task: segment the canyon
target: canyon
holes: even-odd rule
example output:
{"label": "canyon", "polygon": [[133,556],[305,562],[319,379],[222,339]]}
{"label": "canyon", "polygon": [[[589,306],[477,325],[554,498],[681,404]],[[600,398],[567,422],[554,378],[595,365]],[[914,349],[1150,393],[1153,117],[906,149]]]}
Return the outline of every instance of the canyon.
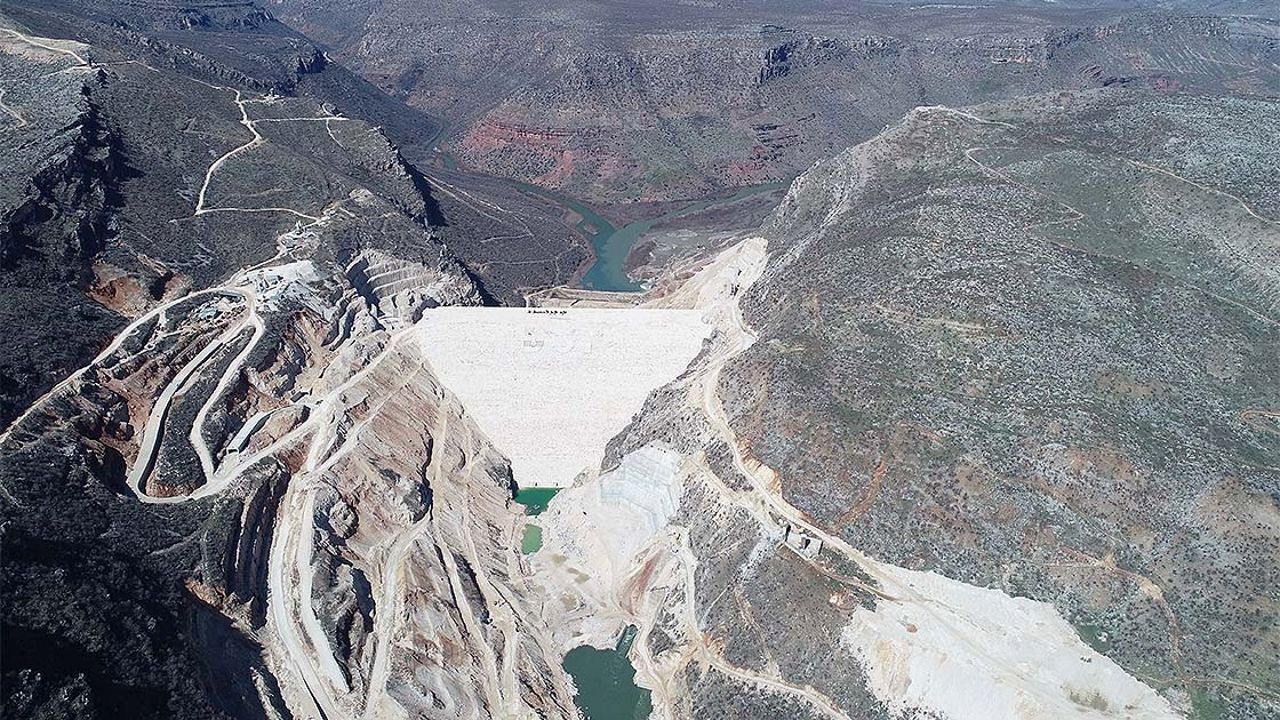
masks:
{"label": "canyon", "polygon": [[[613,4],[476,7],[393,3],[105,2],[0,2],[0,213],[0,317],[8,339],[0,365],[0,652],[6,717],[323,718],[1174,718],[1251,720],[1280,714],[1280,555],[1280,386],[1278,137],[1276,22],[1263,16],[1040,6],[1007,11],[879,4],[827,13],[801,2],[789,28],[763,7],[692,3],[653,19]],[[755,141],[723,144],[725,133],[751,125]],[[476,75],[506,57],[510,71]]]}
{"label": "canyon", "polygon": [[414,106],[455,120],[440,144],[459,164],[550,188],[589,202],[611,204],[698,199],[741,187],[789,180],[815,162],[871,137],[917,105],[961,106],[1045,92],[1119,86],[1194,92],[1230,86],[1234,92],[1264,96],[1276,92],[1270,72],[1254,73],[1274,56],[1274,29],[1265,13],[1214,14],[1191,3],[1157,3],[1137,8],[1121,3],[829,3],[812,1],[639,3],[618,0],[522,2],[271,0],[269,9],[325,46],[331,54],[378,87]]}

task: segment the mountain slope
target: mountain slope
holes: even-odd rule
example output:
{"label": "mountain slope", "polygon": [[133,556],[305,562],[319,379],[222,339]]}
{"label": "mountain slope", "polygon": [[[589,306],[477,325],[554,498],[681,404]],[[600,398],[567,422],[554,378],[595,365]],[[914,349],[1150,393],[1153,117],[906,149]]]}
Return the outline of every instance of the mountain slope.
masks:
{"label": "mountain slope", "polygon": [[1225,698],[1233,717],[1274,711],[1278,608],[1267,589],[1275,586],[1280,519],[1277,430],[1277,255],[1280,251],[1276,188],[1256,173],[1277,158],[1274,103],[1097,92],[1066,94],[964,111],[922,107],[884,134],[802,175],[765,230],[773,252],[768,269],[743,302],[748,320],[761,337],[720,383],[735,428],[749,439],[749,454],[779,471],[782,494],[817,525],[885,561],[1052,602],[1093,644],[1136,675],[1194,699]]}
{"label": "mountain slope", "polygon": [[[211,470],[235,442],[234,452],[255,450],[253,433],[289,432],[313,410],[300,404],[282,410],[342,347],[360,363],[363,354],[345,344],[436,305],[482,303],[484,292],[429,226],[435,203],[416,172],[373,124],[311,97],[283,94],[297,78],[290,63],[233,51],[263,64],[241,72],[175,43],[124,31],[125,40],[80,19],[71,27],[103,34],[104,47],[42,36],[8,14],[63,27],[68,16],[6,5],[0,52],[5,69],[3,147],[7,160],[0,248],[5,330],[0,478],[4,556],[2,589],[4,714],[16,717],[275,717],[304,712],[306,692],[266,642],[264,628],[287,622],[269,614],[269,594],[285,592],[269,571],[273,549],[286,547],[281,508],[304,497],[289,491],[288,474],[272,456],[242,470],[229,492]],[[368,602],[353,595],[323,602],[336,645],[367,654]],[[361,591],[364,570],[343,555],[336,535],[317,594]],[[479,455],[484,445],[454,423],[455,437],[442,428],[418,429],[441,458]],[[477,492],[491,499],[503,523],[510,482],[500,458],[489,457],[477,473]],[[371,471],[375,484],[398,484],[410,512],[420,513],[429,483]],[[226,16],[263,19],[252,7],[212,4],[209,11]],[[456,683],[457,703],[476,705],[471,678]],[[459,599],[440,593],[440,614],[458,613]],[[450,493],[441,488],[432,507],[442,514]],[[321,385],[347,380],[333,367]],[[443,569],[433,566],[415,571],[439,580]],[[120,51],[141,38],[138,57]],[[426,371],[414,388],[431,393]],[[475,557],[457,563],[482,569]],[[365,532],[379,528],[368,515]]]}
{"label": "mountain slope", "polygon": [[958,106],[1031,93],[1118,85],[1267,95],[1276,92],[1276,23],[1240,9],[1218,15],[1180,7],[1160,10],[1120,3],[980,3],[961,6],[919,2],[834,4],[807,1],[666,3],[604,2],[527,3],[378,0],[358,3],[275,0],[268,6],[283,19],[327,44],[331,52],[374,84],[416,106],[454,119],[445,145],[461,164],[557,189],[587,199],[616,203],[703,197],[728,188],[788,179],[817,161],[876,134],[914,106],[937,103]]}

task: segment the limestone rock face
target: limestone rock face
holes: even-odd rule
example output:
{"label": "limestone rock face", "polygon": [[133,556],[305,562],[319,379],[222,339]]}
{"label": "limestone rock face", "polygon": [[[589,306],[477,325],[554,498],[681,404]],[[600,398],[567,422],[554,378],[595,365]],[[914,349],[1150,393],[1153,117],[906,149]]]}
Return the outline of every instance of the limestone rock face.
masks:
{"label": "limestone rock face", "polygon": [[559,664],[509,586],[519,567],[512,543],[519,515],[509,507],[514,487],[509,466],[430,371],[415,339],[394,328],[427,304],[476,301],[479,296],[465,275],[379,256],[379,263],[413,270],[407,289],[385,291],[360,270],[304,262],[271,266],[238,275],[229,284],[163,305],[136,321],[107,351],[20,424],[23,434],[65,423],[58,403],[79,402],[95,419],[91,432],[99,451],[124,461],[116,490],[133,502],[181,508],[207,497],[227,506],[234,521],[225,555],[214,557],[193,591],[259,646],[262,705],[282,704],[303,715],[320,712],[329,717],[441,718],[513,716],[573,717],[572,701]]}
{"label": "limestone rock face", "polygon": [[[12,326],[43,333],[43,319],[60,313],[94,318],[71,302],[55,309],[62,288],[106,316],[81,290],[123,314],[105,338],[87,332],[82,366],[56,385],[32,374],[27,389],[0,363],[5,432],[0,437],[0,502],[5,516],[5,715],[192,717],[573,717],[572,695],[559,663],[510,586],[518,563],[510,465],[432,374],[409,327],[432,307],[481,304],[482,291],[423,224],[424,200],[392,146],[369,124],[336,116],[310,99],[258,96],[123,60],[98,69],[88,65],[97,48],[5,30],[0,35],[0,67],[31,84],[3,95],[6,168],[0,266]],[[130,166],[175,195],[129,187],[130,204],[111,206],[124,145]],[[129,103],[164,92],[181,97],[135,123]],[[12,367],[32,365],[42,349],[16,333]],[[49,391],[24,413],[9,399]],[[68,662],[52,669],[40,654],[53,645]],[[185,281],[144,249],[192,271]],[[167,232],[182,234],[181,257],[165,241]],[[259,143],[246,127],[261,121]]]}
{"label": "limestone rock face", "polygon": [[475,285],[455,267],[451,271],[447,262],[441,259],[432,266],[400,259],[376,250],[366,250],[358,255],[346,268],[346,273],[352,285],[372,308],[384,319],[390,318],[394,322],[413,323],[419,320],[424,310],[444,306],[481,305],[482,299]]}

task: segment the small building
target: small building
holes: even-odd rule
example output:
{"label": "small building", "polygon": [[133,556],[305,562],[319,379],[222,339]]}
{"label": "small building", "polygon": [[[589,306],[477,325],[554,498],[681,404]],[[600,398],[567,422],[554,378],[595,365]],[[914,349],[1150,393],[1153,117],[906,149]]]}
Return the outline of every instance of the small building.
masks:
{"label": "small building", "polygon": [[807,535],[788,524],[785,535],[784,542],[799,554],[810,559],[816,558],[821,551],[822,543],[821,539]]}

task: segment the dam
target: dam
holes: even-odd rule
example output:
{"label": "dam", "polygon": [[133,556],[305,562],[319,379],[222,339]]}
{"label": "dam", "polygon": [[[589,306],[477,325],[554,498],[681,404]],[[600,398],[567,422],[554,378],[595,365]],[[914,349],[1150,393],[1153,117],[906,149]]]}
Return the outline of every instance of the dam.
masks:
{"label": "dam", "polygon": [[508,308],[452,306],[427,310],[414,328],[419,347],[442,383],[456,396],[496,448],[509,458],[516,482],[522,487],[567,487],[581,472],[598,465],[608,441],[626,427],[651,391],[677,378],[694,358],[713,328],[696,309],[634,308]]}

